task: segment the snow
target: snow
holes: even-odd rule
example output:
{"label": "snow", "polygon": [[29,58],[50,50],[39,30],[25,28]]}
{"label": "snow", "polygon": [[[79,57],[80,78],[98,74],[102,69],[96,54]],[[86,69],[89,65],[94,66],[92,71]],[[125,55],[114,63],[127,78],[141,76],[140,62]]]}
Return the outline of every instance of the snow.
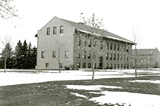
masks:
{"label": "snow", "polygon": [[88,97],[77,93],[72,92],[69,94],[75,95],[79,97],[85,98],[89,98]]}
{"label": "snow", "polygon": [[88,90],[102,90],[102,88],[108,88],[117,89],[115,88],[120,89],[123,87],[113,86],[99,85],[86,85],[88,86],[80,85],[67,85],[66,84],[67,88],[71,89],[75,89]]}
{"label": "snow", "polygon": [[[75,70],[76,71],[63,71],[60,73],[57,71],[40,72],[35,73],[29,72],[9,72],[3,73],[5,72],[0,72],[0,86],[14,85],[21,84],[35,83],[51,81],[56,81],[73,80],[82,80],[91,79],[92,77],[92,72],[79,71]],[[130,77],[134,77],[134,75],[124,75],[120,72],[116,71],[112,71],[110,72],[95,72],[95,79],[106,78],[111,78],[115,77],[113,78]]]}
{"label": "snow", "polygon": [[136,80],[132,81],[128,81],[130,82],[134,82],[145,83],[151,83],[160,84],[160,80]]}
{"label": "snow", "polygon": [[[90,86],[82,85],[67,85],[66,84],[67,88],[72,89],[89,90],[100,90],[100,92],[96,93],[98,92],[91,92],[89,93],[102,94],[102,96],[98,97],[96,97],[92,98],[89,100],[97,102],[100,104],[110,103],[115,104],[117,103],[122,104],[126,104],[128,106],[130,103],[131,105],[132,106],[160,106],[160,96],[156,95],[146,94],[135,93],[125,92],[107,91],[101,91],[103,87],[104,88],[116,88],[120,89],[121,87],[116,86],[112,86],[96,85],[88,85]],[[79,96],[78,94],[75,96]]]}
{"label": "snow", "polygon": [[[5,73],[0,70],[0,86],[4,86],[22,84],[35,83],[51,81],[73,80],[78,80],[91,79],[92,77],[92,72],[90,71],[79,70],[71,71],[63,71],[60,73],[57,72],[59,71],[54,71],[50,70],[39,72],[34,72],[37,70],[32,70],[34,71],[33,73],[31,69],[30,72],[8,72],[11,71],[17,71],[15,70],[7,70],[7,72]],[[70,89],[74,89],[93,90],[99,90],[99,92],[89,92],[92,93],[102,94],[102,96],[89,99],[90,100],[97,102],[101,103],[99,104],[110,103],[122,103],[131,104],[131,106],[160,106],[160,96],[156,95],[144,94],[137,93],[121,92],[106,91],[102,91],[102,88],[108,88],[117,89],[121,89],[121,86],[117,86],[97,85],[87,85],[89,86],[83,85],[65,85]],[[115,78],[130,77],[134,77],[134,70],[100,70],[98,73],[96,70],[95,75],[95,79],[106,78]],[[160,82],[160,80],[135,80],[135,82],[144,82],[155,83],[159,84]],[[140,70],[136,71],[139,72],[144,72],[158,74],[156,75],[160,74],[160,71]],[[75,92],[71,92],[72,95],[75,95],[84,98],[88,99],[86,96],[79,94]],[[128,73],[130,74],[125,74]]]}
{"label": "snow", "polygon": [[131,105],[132,106],[160,106],[160,96],[156,95],[145,94],[133,93],[125,92],[121,92],[105,91],[100,92],[105,95],[103,95],[103,96],[91,98],[90,100],[92,101],[99,102],[100,104],[111,103],[113,104],[120,103],[120,104],[124,103],[128,106],[130,103]]}

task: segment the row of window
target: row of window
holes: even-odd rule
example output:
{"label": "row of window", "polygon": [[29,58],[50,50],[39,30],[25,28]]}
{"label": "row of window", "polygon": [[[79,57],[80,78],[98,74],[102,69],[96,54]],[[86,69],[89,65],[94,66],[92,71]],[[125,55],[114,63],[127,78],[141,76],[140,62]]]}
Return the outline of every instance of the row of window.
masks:
{"label": "row of window", "polygon": [[[113,43],[106,42],[105,45],[106,43],[106,50],[115,50],[120,51],[129,52],[129,47],[124,45],[121,45]],[[91,40],[87,39],[89,40],[83,40],[83,46],[87,46],[88,43],[88,47],[93,47],[91,46],[95,47],[97,45],[97,41],[99,40],[92,41],[91,43]],[[82,45],[81,42],[82,42],[80,38],[81,37],[77,37],[77,46],[81,46]],[[101,51],[104,47],[104,45],[103,41],[100,41],[100,49]]]}
{"label": "row of window", "polygon": [[[127,60],[128,62],[128,56],[124,55],[116,54],[109,53],[111,54],[107,53],[106,54],[106,60],[116,60],[120,61],[118,60],[124,61],[122,60],[126,61]],[[84,49],[82,56],[83,59],[87,59],[85,58],[91,59],[91,54],[87,54],[85,50]],[[81,56],[81,53],[78,53],[77,55],[77,59],[78,57],[80,60]],[[95,56],[92,57],[95,58]]]}
{"label": "row of window", "polygon": [[[64,51],[64,56],[65,58],[69,58],[69,51]],[[56,58],[57,56],[56,55],[56,51],[53,51],[52,54],[52,58]],[[41,58],[45,58],[45,51],[42,51],[41,54]]]}
{"label": "row of window", "polygon": [[[107,63],[106,65],[106,69],[112,69],[121,68],[122,70],[122,68],[126,69],[127,68],[128,69],[129,68],[129,64],[111,64]],[[79,62],[77,62],[77,68],[88,68],[92,68],[92,64],[90,63],[88,63],[88,67],[87,67],[87,63],[82,63],[82,67],[81,67],[81,63]],[[96,63],[95,66],[96,68]]]}
{"label": "row of window", "polygon": [[[56,25],[54,28],[53,26],[53,35],[56,35],[58,33]],[[61,26],[60,27],[59,33],[62,34],[64,33],[64,28],[65,27]],[[47,30],[47,35],[51,35],[50,27],[48,27]]]}

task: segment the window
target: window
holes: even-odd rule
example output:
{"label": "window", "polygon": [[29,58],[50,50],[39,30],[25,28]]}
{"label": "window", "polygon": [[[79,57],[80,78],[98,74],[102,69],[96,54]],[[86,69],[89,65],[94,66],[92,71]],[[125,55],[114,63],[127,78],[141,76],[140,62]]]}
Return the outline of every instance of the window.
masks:
{"label": "window", "polygon": [[100,41],[100,50],[104,49],[103,48],[103,41]]}
{"label": "window", "polygon": [[109,47],[109,44],[110,43],[106,42],[106,51]]}
{"label": "window", "polygon": [[49,63],[46,63],[46,67],[48,68],[49,67]]}
{"label": "window", "polygon": [[116,54],[114,54],[114,60],[116,60]]}
{"label": "window", "polygon": [[121,55],[121,62],[123,59],[123,55]]}
{"label": "window", "polygon": [[91,59],[91,55],[89,53],[88,55],[88,59]]}
{"label": "window", "polygon": [[127,56],[127,62],[129,60]]}
{"label": "window", "polygon": [[86,40],[84,40],[83,45],[86,46],[87,44]]}
{"label": "window", "polygon": [[80,53],[78,51],[77,58],[80,58]]}
{"label": "window", "polygon": [[126,51],[126,46],[123,46],[124,52]]}
{"label": "window", "polygon": [[57,31],[57,27],[53,27],[53,35],[56,35]]}
{"label": "window", "polygon": [[116,44],[114,44],[114,50],[116,50]]}
{"label": "window", "polygon": [[117,60],[119,60],[119,54],[117,54]]}
{"label": "window", "polygon": [[41,58],[44,58],[44,51],[42,51],[41,54]]}
{"label": "window", "polygon": [[116,64],[114,64],[114,69],[116,69]]}
{"label": "window", "polygon": [[121,64],[121,68],[123,68],[123,64]]}
{"label": "window", "polygon": [[126,51],[129,52],[129,47],[126,47]]}
{"label": "window", "polygon": [[55,58],[56,58],[56,51],[53,51],[52,53],[52,57]]}
{"label": "window", "polygon": [[50,35],[50,28],[47,28],[47,35]]}
{"label": "window", "polygon": [[69,53],[68,51],[65,51],[65,58],[66,58],[70,57],[69,56],[68,57]]}
{"label": "window", "polygon": [[88,47],[91,47],[91,40],[88,40]]}
{"label": "window", "polygon": [[119,51],[119,43],[117,46],[117,51]]}
{"label": "window", "polygon": [[97,40],[96,39],[92,39],[92,45],[94,48],[97,44]]}
{"label": "window", "polygon": [[62,31],[64,30],[63,26],[60,26],[60,34],[61,34],[65,33]]}
{"label": "window", "polygon": [[112,60],[112,54],[110,52],[110,60]]}
{"label": "window", "polygon": [[77,68],[80,68],[80,63],[78,61],[77,66]]}
{"label": "window", "polygon": [[124,55],[124,62],[126,59],[126,55]]}
{"label": "window", "polygon": [[88,63],[88,68],[91,68],[91,63]]}
{"label": "window", "polygon": [[112,43],[110,43],[110,50],[112,50]]}
{"label": "window", "polygon": [[106,67],[106,69],[109,69],[109,64],[107,62]]}
{"label": "window", "polygon": [[81,45],[81,41],[79,35],[77,38],[77,46],[80,46]]}
{"label": "window", "polygon": [[86,51],[84,49],[82,58],[85,59],[86,59]]}
{"label": "window", "polygon": [[86,63],[83,63],[83,68],[86,68]]}
{"label": "window", "polygon": [[106,60],[108,60],[108,53],[106,53]]}

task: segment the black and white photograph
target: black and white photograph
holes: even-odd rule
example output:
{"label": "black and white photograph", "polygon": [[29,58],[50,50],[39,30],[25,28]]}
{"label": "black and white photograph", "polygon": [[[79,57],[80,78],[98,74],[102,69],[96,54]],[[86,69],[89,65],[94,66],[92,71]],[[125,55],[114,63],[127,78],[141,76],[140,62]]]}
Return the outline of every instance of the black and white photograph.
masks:
{"label": "black and white photograph", "polygon": [[0,106],[160,106],[160,0],[0,0]]}

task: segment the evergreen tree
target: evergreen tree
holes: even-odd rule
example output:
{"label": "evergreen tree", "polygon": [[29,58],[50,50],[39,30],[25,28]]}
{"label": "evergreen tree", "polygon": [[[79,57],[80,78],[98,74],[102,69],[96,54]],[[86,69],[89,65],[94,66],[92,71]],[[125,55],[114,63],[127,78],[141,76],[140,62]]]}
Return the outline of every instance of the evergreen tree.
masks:
{"label": "evergreen tree", "polygon": [[31,43],[29,43],[28,48],[27,59],[26,63],[27,67],[25,68],[30,69],[32,66],[32,47]]}
{"label": "evergreen tree", "polygon": [[27,69],[28,68],[27,63],[28,58],[27,60],[28,56],[28,45],[26,41],[26,39],[23,43],[22,50],[22,55],[23,53],[22,58],[22,67],[23,69]]}
{"label": "evergreen tree", "polygon": [[37,48],[35,47],[33,47],[31,51],[32,51],[31,56],[32,60],[31,61],[31,68],[34,69],[36,65],[37,53]]}
{"label": "evergreen tree", "polygon": [[22,54],[23,56],[22,49],[22,44],[20,40],[19,40],[15,49],[15,55],[16,59],[14,60],[16,60],[15,64],[15,68],[20,69],[24,68],[22,66]]}

